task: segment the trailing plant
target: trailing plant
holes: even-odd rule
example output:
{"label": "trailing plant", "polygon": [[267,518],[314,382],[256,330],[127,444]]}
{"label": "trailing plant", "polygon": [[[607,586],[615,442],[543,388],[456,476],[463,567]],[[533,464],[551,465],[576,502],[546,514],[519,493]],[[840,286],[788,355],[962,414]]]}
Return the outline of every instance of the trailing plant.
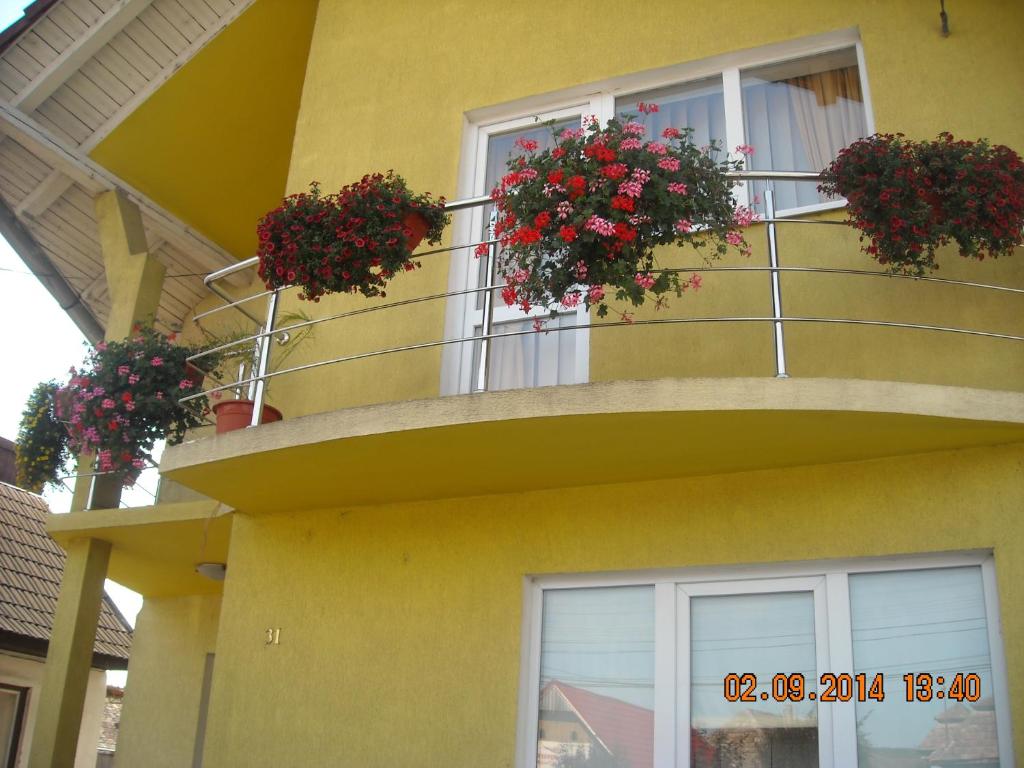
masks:
{"label": "trailing plant", "polygon": [[[81,368],[71,368],[69,383],[52,391],[53,382],[41,384],[30,399],[19,437],[19,468],[36,488],[56,480],[65,454],[54,450],[64,444],[70,454],[95,453],[97,471],[121,474],[124,484],[131,485],[151,457],[150,453],[157,439],[172,445],[181,442],[187,430],[200,426],[208,410],[205,396],[179,404],[179,398],[199,391],[205,372],[186,362],[199,348],[175,343],[174,335],[166,336],[150,327],[136,327],[134,335],[126,340],[99,343],[89,351]],[[207,357],[202,363],[211,371],[218,361]],[[58,438],[58,429],[67,437]]]}
{"label": "trailing plant", "polygon": [[17,486],[35,493],[41,493],[45,486],[57,481],[71,456],[69,449],[69,435],[66,426],[58,419],[56,402],[60,386],[56,381],[51,380],[39,383],[31,393],[22,415],[16,447]]}
{"label": "trailing plant", "polygon": [[324,294],[339,292],[358,292],[368,297],[384,296],[386,283],[398,272],[414,270],[420,265],[411,259],[411,251],[424,235],[430,244],[438,244],[449,217],[444,210],[444,197],[435,201],[430,194],[416,194],[409,190],[404,178],[391,171],[386,174],[365,175],[359,182],[345,186],[335,194],[322,195],[318,182],[311,183],[309,192],[286,196],[280,206],[266,214],[257,225],[259,244],[259,274],[269,289],[294,285],[302,287],[300,298],[316,301]]}
{"label": "trailing plant", "polygon": [[861,230],[862,249],[895,272],[919,276],[938,268],[934,255],[937,248],[955,241],[962,256],[978,259],[1007,255],[1022,242],[1024,223],[1024,160],[1007,146],[989,144],[987,140],[959,141],[947,132],[932,141],[911,141],[901,134],[877,134],[849,145],[822,173],[821,192],[847,198],[848,224]]}
{"label": "trailing plant", "polygon": [[[721,257],[731,246],[748,255],[749,249],[740,229],[755,219],[750,209],[738,207],[726,172],[743,167],[743,159],[717,161],[717,145],[700,149],[692,143],[690,128],[666,128],[658,138],[645,139],[645,126],[631,116],[613,119],[602,129],[594,119],[583,128],[563,130],[555,136],[555,147],[538,152],[538,142],[521,138],[517,143],[525,154],[508,160],[508,172],[492,192],[499,214],[495,232],[501,246],[499,268],[506,284],[502,296],[509,306],[518,304],[525,312],[536,306],[568,309],[579,305],[596,306],[599,317],[607,315],[606,288],[613,290],[615,299],[641,305],[650,293],[663,305],[663,294],[700,287],[698,275],[682,279],[677,271],[659,270],[654,248],[670,244],[689,245],[702,252],[707,260]],[[657,112],[657,105],[640,103],[641,112]],[[745,145],[736,149],[743,155],[754,151]],[[486,243],[477,249],[478,257],[487,254]]]}

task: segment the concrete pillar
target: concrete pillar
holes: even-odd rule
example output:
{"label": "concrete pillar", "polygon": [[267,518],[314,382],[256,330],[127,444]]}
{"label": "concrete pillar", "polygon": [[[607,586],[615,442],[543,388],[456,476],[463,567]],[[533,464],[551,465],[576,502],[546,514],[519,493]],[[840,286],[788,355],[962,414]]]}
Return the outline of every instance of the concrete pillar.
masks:
{"label": "concrete pillar", "polygon": [[110,543],[94,539],[79,539],[70,543],[50,641],[31,747],[29,768],[73,768],[74,764],[104,583],[111,548]]}
{"label": "concrete pillar", "polygon": [[[95,539],[79,539],[69,545],[48,653],[29,762],[30,768],[73,768],[104,584],[111,547],[108,542]],[[100,194],[94,201],[111,304],[105,335],[106,340],[120,340],[130,335],[136,322],[152,322],[160,299],[165,268],[149,254],[140,211],[121,191],[115,190]],[[113,476],[79,477],[72,503],[73,509],[118,507],[121,490],[119,478]],[[81,457],[79,472],[89,467],[91,457]]]}

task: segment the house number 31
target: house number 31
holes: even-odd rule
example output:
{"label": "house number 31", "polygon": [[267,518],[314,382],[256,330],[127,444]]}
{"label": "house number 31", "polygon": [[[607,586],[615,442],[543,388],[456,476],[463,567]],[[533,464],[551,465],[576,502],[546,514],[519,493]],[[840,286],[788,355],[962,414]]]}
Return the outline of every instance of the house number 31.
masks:
{"label": "house number 31", "polygon": [[265,631],[265,645],[280,645],[280,635],[281,631],[280,628],[267,628]]}

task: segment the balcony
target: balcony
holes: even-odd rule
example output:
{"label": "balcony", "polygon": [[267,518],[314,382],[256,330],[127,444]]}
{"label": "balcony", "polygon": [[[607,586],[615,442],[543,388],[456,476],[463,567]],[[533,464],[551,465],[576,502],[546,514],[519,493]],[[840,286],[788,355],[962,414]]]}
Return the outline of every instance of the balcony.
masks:
{"label": "balcony", "polygon": [[[834,211],[780,219],[770,210],[749,237],[755,254],[710,264],[671,261],[668,268],[701,274],[705,288],[658,311],[646,306],[632,318],[563,322],[542,333],[587,335],[589,383],[497,391],[490,366],[497,346],[538,332],[495,327],[495,246],[491,239],[487,285],[454,290],[424,291],[479,242],[461,243],[418,254],[425,264],[423,279],[407,278],[397,297],[290,323],[277,322],[289,290],[235,297],[219,286],[221,279],[256,266],[254,258],[211,274],[205,282],[224,302],[196,316],[201,323],[224,312],[242,312],[258,329],[220,349],[252,348],[250,362],[232,379],[206,389],[212,396],[246,395],[257,403],[250,429],[192,441],[167,451],[160,467],[163,476],[248,513],[309,509],[540,489],[889,457],[1024,440],[1024,270],[1012,260],[977,265],[947,254],[942,275],[914,278],[882,272],[860,254],[857,239]],[[469,392],[447,397],[441,387],[444,353],[473,346]],[[480,297],[483,324],[475,334],[444,334],[445,304]],[[313,328],[317,340],[275,370],[272,356],[295,334]],[[260,406],[269,397],[287,413],[283,422],[259,426]],[[744,180],[815,180],[816,174],[738,172]],[[455,213],[487,205],[488,198],[449,203]]]}

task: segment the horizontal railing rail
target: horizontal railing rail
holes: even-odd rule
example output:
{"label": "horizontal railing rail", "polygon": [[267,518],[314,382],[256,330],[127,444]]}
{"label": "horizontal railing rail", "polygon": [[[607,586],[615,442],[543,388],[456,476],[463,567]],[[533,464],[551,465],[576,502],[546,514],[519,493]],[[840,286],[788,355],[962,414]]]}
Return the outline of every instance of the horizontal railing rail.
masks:
{"label": "horizontal railing rail", "polygon": [[[182,402],[233,389],[239,395],[245,390],[254,402],[251,427],[260,424],[267,384],[271,379],[327,366],[405,352],[474,343],[482,345],[477,380],[485,390],[488,380],[488,346],[495,340],[535,334],[535,329],[493,333],[493,292],[506,286],[494,282],[497,242],[492,228],[487,239],[451,245],[416,253],[416,258],[477,248],[480,244],[488,245],[487,285],[426,295],[359,308],[279,326],[276,321],[280,293],[285,289],[268,290],[235,299],[217,283],[226,277],[259,265],[256,256],[209,274],[204,281],[207,287],[225,303],[194,316],[196,322],[228,309],[239,311],[259,328],[255,333],[208,349],[191,357],[192,362],[223,353],[242,345],[252,345],[252,361],[247,370],[240,370],[236,379],[181,398]],[[544,327],[542,332],[553,333],[631,326],[654,326],[737,323],[764,323],[772,325],[777,378],[786,378],[785,324],[813,324],[866,326],[930,331],[1023,342],[1024,336],[1007,333],[933,324],[868,319],[786,315],[783,311],[780,275],[788,273],[842,275],[870,278],[901,279],[1020,295],[1024,288],[929,276],[915,276],[876,270],[779,265],[776,227],[781,224],[845,225],[844,221],[816,218],[776,217],[772,188],[765,189],[765,215],[757,221],[766,225],[769,261],[768,266],[699,266],[657,270],[661,272],[768,273],[770,281],[771,313],[763,315],[629,319]],[[293,333],[322,324],[427,302],[438,301],[483,294],[483,321],[480,334],[437,339],[329,358],[270,372],[269,368],[272,337],[284,343]],[[727,174],[736,181],[820,181],[820,175],[812,172],[736,171]],[[446,202],[446,210],[455,212],[484,206],[492,202],[489,195]],[[265,317],[258,317],[245,306],[264,297],[267,301]]]}

